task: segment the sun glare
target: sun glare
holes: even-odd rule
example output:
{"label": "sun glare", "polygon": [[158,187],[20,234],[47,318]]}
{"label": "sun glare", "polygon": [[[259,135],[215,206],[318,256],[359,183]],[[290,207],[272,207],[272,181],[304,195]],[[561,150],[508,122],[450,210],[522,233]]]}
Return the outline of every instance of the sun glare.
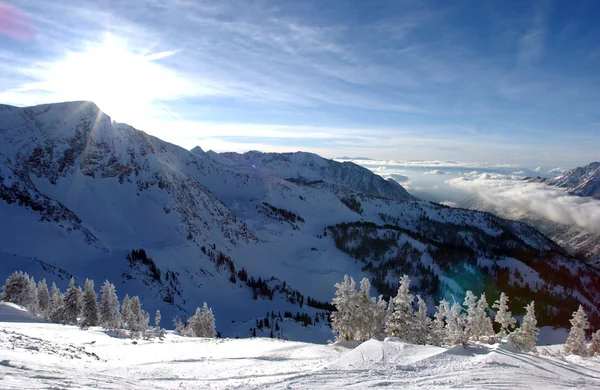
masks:
{"label": "sun glare", "polygon": [[53,92],[65,100],[89,100],[95,103],[115,120],[134,124],[153,116],[162,104],[161,101],[171,100],[186,94],[190,90],[185,81],[173,71],[161,65],[158,61],[175,53],[173,52],[164,52],[148,54],[139,54],[131,50],[123,43],[109,37],[102,44],[91,46],[82,52],[70,52],[64,59],[49,68],[43,88]]}

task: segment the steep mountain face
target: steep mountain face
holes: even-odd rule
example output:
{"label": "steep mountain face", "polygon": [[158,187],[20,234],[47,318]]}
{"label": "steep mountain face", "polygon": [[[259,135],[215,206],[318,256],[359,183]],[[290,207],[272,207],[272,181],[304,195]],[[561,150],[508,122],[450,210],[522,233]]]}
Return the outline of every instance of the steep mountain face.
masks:
{"label": "steep mountain face", "polygon": [[223,153],[219,155],[239,164],[253,166],[271,175],[279,177],[289,181],[302,184],[324,182],[373,196],[382,197],[394,200],[408,200],[413,198],[405,189],[396,182],[386,180],[367,169],[351,162],[341,162],[325,159],[315,154],[303,152],[289,153],[263,153],[256,151],[251,151],[243,154],[233,153]]}
{"label": "steep mountain face", "polygon": [[529,178],[523,179],[533,182],[537,182],[559,187],[564,188],[572,195],[588,197],[592,197],[596,199],[600,199],[600,162],[593,162],[583,167],[578,167],[568,171],[558,176],[550,178],[540,178],[542,177]]}
{"label": "steep mountain face", "polygon": [[476,194],[472,194],[459,203],[459,206],[463,208],[491,213],[500,217],[523,222],[537,229],[565,249],[572,255],[585,260],[587,263],[597,267],[600,266],[600,235],[589,232],[577,226],[563,224],[545,219],[534,213],[520,210],[512,210],[493,205],[481,197]]}
{"label": "steep mountain face", "polygon": [[0,273],[6,276],[17,268],[65,287],[71,275],[80,283],[89,276],[99,285],[107,278],[117,285],[119,295],[140,295],[146,310],[162,310],[165,320],[175,315],[186,316],[205,301],[214,309],[218,328],[224,336],[250,336],[264,315],[277,319],[280,330],[258,328],[257,335],[323,342],[333,338],[326,319],[335,284],[347,273],[355,278],[370,277],[380,294],[392,294],[401,273],[410,274],[416,292],[427,298],[430,307],[442,296],[460,297],[466,288],[486,293],[491,301],[502,289],[514,297],[512,311],[519,313],[526,299],[543,303],[540,315],[541,324],[564,324],[580,302],[586,306],[597,322],[600,272],[568,255],[551,240],[526,224],[508,221],[484,213],[450,208],[414,199],[399,184],[393,184],[356,165],[337,163],[309,153],[284,154],[249,152],[245,154],[204,152],[200,147],[188,151],[111,120],[92,103],[76,102],[21,108],[0,105]]}

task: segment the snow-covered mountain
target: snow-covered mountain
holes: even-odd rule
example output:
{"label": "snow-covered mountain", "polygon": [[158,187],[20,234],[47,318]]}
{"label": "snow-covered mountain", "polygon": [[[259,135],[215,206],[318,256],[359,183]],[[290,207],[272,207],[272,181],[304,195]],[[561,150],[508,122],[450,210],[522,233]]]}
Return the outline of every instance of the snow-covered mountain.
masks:
{"label": "snow-covered mountain", "polygon": [[[442,296],[459,295],[466,289],[487,293],[490,300],[502,289],[512,297],[515,313],[529,300],[542,301],[539,316],[540,324],[564,324],[580,302],[589,308],[593,322],[598,320],[600,272],[572,257],[540,232],[525,224],[503,220],[490,214],[450,208],[412,198],[399,184],[384,179],[353,163],[339,163],[308,153],[283,154],[250,152],[244,154],[204,152],[199,146],[189,151],[113,121],[90,102],[73,102],[22,108],[0,105],[0,273],[6,276],[19,268],[39,278],[44,277],[63,288],[72,274],[80,284],[86,277],[95,278],[97,286],[106,278],[116,284],[119,296],[139,294],[147,310],[161,309],[164,319],[177,315],[186,316],[205,301],[214,309],[218,329],[224,336],[249,336],[257,321],[269,313],[282,313],[280,337],[321,342],[334,338],[323,316],[334,293],[334,286],[346,273],[357,279],[368,276],[381,294],[393,292],[402,273],[410,274],[416,289],[432,304]],[[262,329],[257,334],[269,335],[271,329]]]}
{"label": "snow-covered mountain", "polygon": [[583,167],[578,167],[568,171],[558,176],[547,178],[536,177],[523,179],[528,181],[542,183],[567,189],[568,192],[572,195],[588,197],[592,197],[596,199],[600,199],[600,162],[593,162]]}

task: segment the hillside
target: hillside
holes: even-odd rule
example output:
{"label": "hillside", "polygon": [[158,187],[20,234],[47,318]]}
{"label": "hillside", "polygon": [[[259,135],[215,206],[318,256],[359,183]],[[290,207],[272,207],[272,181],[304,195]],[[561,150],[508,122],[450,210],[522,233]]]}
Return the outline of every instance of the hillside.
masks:
{"label": "hillside", "polygon": [[[370,277],[383,295],[395,290],[399,274],[409,272],[416,288],[431,303],[448,294],[460,296],[464,290],[486,291],[491,302],[502,288],[514,298],[512,312],[520,313],[524,301],[534,299],[541,302],[540,324],[565,325],[579,303],[585,304],[595,325],[600,322],[598,317],[600,272],[575,259],[540,232],[523,223],[507,221],[486,213],[454,209],[412,198],[399,184],[386,180],[355,164],[334,162],[309,153],[206,153],[199,147],[189,151],[112,120],[91,102],[73,102],[22,108],[0,105],[0,254],[0,273],[6,277],[17,268],[65,288],[70,275],[81,285],[86,277],[94,278],[98,287],[105,278],[116,284],[118,295],[139,295],[147,311],[162,310],[165,320],[177,315],[185,317],[205,301],[214,308],[218,330],[225,336],[249,337],[257,321],[269,315],[281,318],[281,331],[274,336],[295,340],[323,342],[334,337],[325,320],[327,306],[334,294],[334,285],[346,275]],[[144,249],[144,255],[131,256],[133,250]],[[272,329],[262,329],[257,335],[268,336]]]}

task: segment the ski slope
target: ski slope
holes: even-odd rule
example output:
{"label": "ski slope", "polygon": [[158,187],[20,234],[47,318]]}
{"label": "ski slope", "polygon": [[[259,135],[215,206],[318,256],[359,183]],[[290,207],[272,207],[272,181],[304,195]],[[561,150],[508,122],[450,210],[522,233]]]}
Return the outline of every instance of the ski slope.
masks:
{"label": "ski slope", "polygon": [[5,389],[214,389],[337,389],[343,387],[360,389],[367,388],[511,388],[555,389],[564,388],[600,388],[600,358],[555,357],[518,353],[503,345],[442,348],[407,344],[397,339],[389,339],[383,342],[370,340],[353,349],[343,345],[324,345],[259,338],[243,339],[212,339],[184,338],[167,331],[166,338],[147,341],[113,337],[99,328],[84,330],[71,326],[33,322],[30,314],[12,305],[0,303],[0,388]]}

